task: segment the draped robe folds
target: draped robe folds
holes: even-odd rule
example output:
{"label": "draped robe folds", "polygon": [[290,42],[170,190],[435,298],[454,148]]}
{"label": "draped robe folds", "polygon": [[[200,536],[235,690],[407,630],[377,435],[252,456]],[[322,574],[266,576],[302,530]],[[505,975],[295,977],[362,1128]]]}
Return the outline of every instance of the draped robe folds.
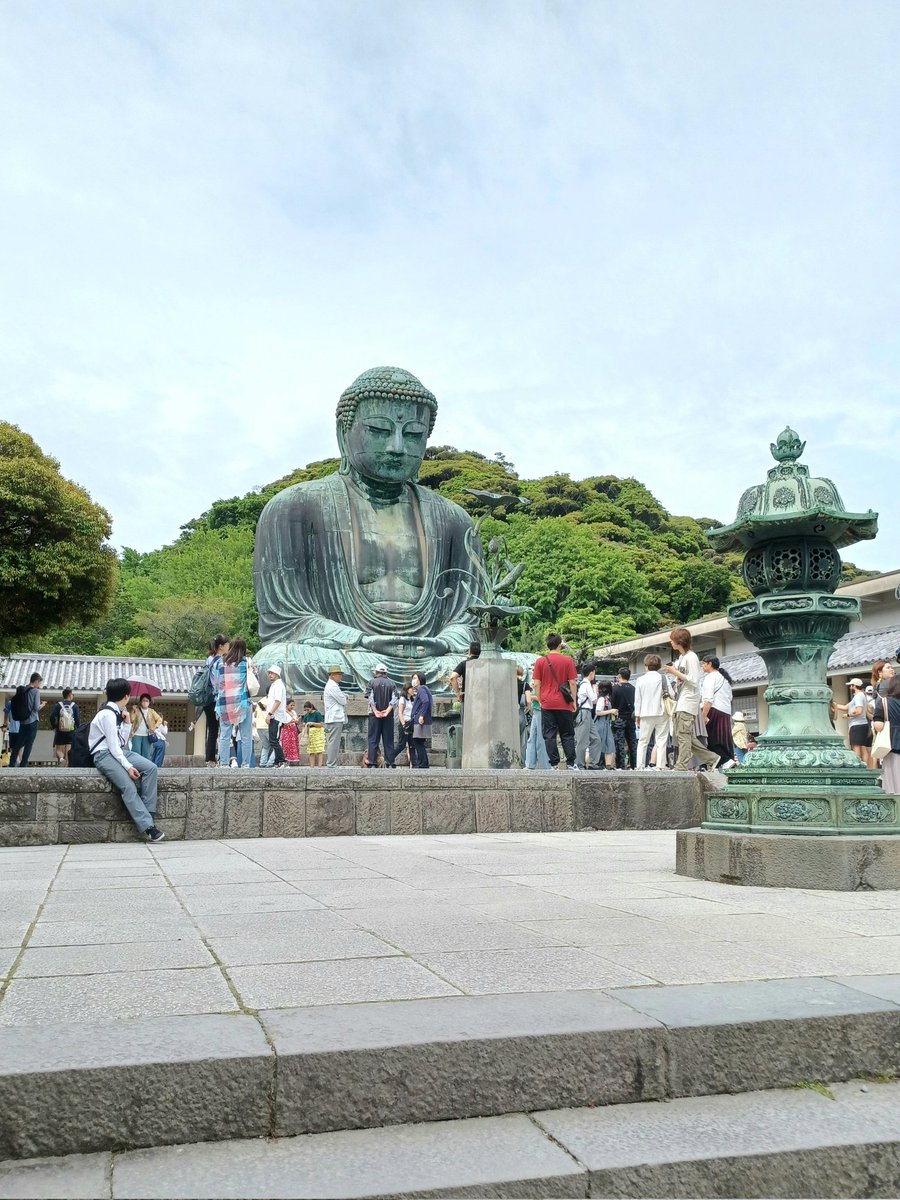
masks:
{"label": "draped robe folds", "polygon": [[[260,666],[281,665],[288,688],[299,693],[322,690],[329,666],[342,665],[345,686],[365,686],[377,663],[384,663],[397,683],[418,669],[424,673],[433,692],[448,692],[448,676],[477,635],[476,623],[466,610],[476,586],[464,539],[473,522],[462,508],[426,487],[409,483],[417,501],[425,543],[424,584],[419,602],[403,612],[387,611],[371,603],[361,591],[348,492],[344,477],[336,473],[322,479],[289,487],[268,501],[257,526],[254,561],[254,581],[262,649],[253,659]],[[371,651],[359,644],[367,635],[392,639],[390,652]],[[421,640],[439,638],[448,645],[448,653],[436,656],[417,646]]]}

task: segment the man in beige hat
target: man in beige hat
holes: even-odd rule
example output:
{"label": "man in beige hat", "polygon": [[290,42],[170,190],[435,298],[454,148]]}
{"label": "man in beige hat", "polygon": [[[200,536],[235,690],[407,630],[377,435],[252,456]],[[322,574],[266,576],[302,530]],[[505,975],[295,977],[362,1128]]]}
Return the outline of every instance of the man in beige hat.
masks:
{"label": "man in beige hat", "polygon": [[347,719],[346,710],[349,696],[341,690],[341,685],[343,671],[339,664],[328,667],[328,680],[324,687],[323,698],[326,744],[326,768],[337,768],[343,727]]}

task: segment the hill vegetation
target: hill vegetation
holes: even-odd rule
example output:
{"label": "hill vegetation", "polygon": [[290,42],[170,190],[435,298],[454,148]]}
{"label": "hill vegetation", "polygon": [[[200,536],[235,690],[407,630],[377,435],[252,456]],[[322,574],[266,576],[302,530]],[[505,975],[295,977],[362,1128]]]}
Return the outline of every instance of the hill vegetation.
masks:
{"label": "hill vegetation", "polygon": [[[491,457],[441,445],[428,450],[419,479],[477,516],[484,512],[483,502],[467,494],[467,489],[516,494],[530,501],[506,517],[490,516],[483,525],[483,537],[506,536],[512,560],[526,562],[516,599],[535,608],[512,631],[512,647],[537,651],[548,628],[557,628],[572,645],[595,645],[720,612],[747,593],[739,573],[740,556],[714,554],[703,532],[719,520],[670,515],[643,484],[632,478],[600,476],[577,480],[560,473],[533,480],[522,479],[501,453]],[[311,464],[244,496],[217,501],[208,511],[186,524],[173,544],[145,554],[127,549],[122,556],[116,593],[109,613],[94,625],[69,624],[19,649],[64,653],[194,657],[203,654],[210,634],[221,629],[246,638],[251,650],[258,648],[257,619],[252,586],[252,560],[255,525],[267,500],[288,485],[325,476],[338,468],[337,458]],[[856,572],[848,563],[848,578]]]}

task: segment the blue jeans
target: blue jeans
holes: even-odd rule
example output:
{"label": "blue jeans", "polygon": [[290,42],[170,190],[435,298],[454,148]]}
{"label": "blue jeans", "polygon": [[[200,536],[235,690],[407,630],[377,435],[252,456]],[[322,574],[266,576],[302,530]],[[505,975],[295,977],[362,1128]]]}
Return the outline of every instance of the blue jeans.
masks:
{"label": "blue jeans", "polygon": [[219,767],[229,767],[230,759],[230,745],[233,731],[240,744],[241,753],[240,760],[249,766],[251,758],[252,744],[253,712],[249,706],[244,711],[240,721],[234,723],[227,721],[223,714],[219,719]]}
{"label": "blue jeans", "polygon": [[146,832],[153,826],[157,805],[157,767],[149,760],[133,752],[126,751],[124,756],[128,763],[140,772],[140,792],[122,764],[108,750],[101,750],[94,755],[94,766],[120,791],[123,804],[140,832]]}
{"label": "blue jeans", "polygon": [[167,742],[161,738],[155,742],[151,742],[151,760],[158,768],[162,766],[165,757]]}

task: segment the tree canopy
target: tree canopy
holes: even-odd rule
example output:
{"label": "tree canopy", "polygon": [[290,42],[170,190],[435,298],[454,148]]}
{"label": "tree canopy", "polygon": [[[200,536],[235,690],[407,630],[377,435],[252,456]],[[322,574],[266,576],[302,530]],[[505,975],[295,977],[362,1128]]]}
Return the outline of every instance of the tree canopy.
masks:
{"label": "tree canopy", "polygon": [[42,452],[34,440],[14,425],[0,422],[0,651],[10,651],[67,622],[94,623],[107,612],[113,599],[118,572],[116,553],[107,543],[111,530],[110,514],[93,502],[85,490],[62,476],[58,461]]}
{"label": "tree canopy", "polygon": [[[748,594],[739,573],[740,554],[715,554],[703,531],[720,521],[669,514],[637,479],[602,475],[578,481],[561,472],[535,480],[520,479],[514,467],[502,454],[487,456],[445,445],[428,448],[419,481],[458,503],[474,516],[485,514],[487,501],[468,494],[468,489],[519,496],[529,502],[485,519],[482,537],[506,536],[512,560],[526,562],[516,599],[535,608],[510,626],[513,648],[537,651],[552,626],[575,645],[596,645],[711,615]],[[257,620],[252,584],[252,557],[256,521],[269,498],[293,483],[320,478],[338,468],[337,458],[312,463],[241,497],[220,500],[185,526],[173,544],[145,554],[126,549],[111,610],[93,625],[70,624],[40,639],[29,637],[27,648],[71,653],[134,654],[168,657],[203,655],[209,635],[220,630],[245,637],[252,650],[258,647]],[[846,578],[858,573],[846,564]]]}

